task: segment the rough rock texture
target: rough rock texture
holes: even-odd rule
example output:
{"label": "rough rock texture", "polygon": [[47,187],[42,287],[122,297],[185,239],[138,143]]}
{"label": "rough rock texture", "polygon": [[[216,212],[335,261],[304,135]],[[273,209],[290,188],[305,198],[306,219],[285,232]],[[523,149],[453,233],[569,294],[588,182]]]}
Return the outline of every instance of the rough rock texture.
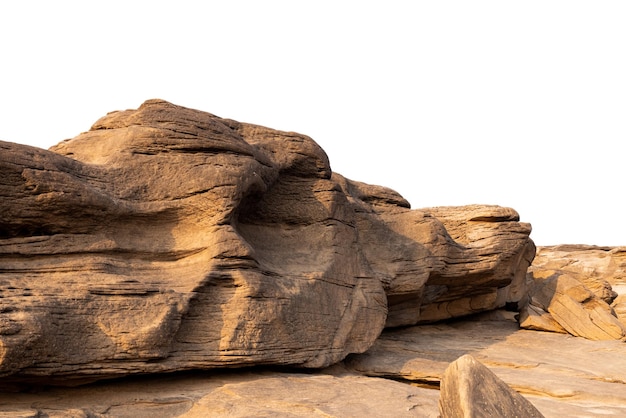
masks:
{"label": "rough rock texture", "polygon": [[72,388],[63,387],[33,388],[21,393],[0,392],[0,417],[130,417],[172,417],[199,416],[214,417],[237,416],[270,416],[274,417],[319,416],[339,417],[392,416],[438,417],[438,385],[450,363],[465,354],[470,354],[486,366],[499,378],[530,401],[546,417],[626,417],[626,344],[616,341],[593,341],[569,335],[520,329],[509,313],[496,311],[469,320],[386,330],[368,353],[349,356],[346,362],[320,371],[302,373],[254,369],[164,374],[105,381]]}
{"label": "rough rock texture", "polygon": [[4,380],[93,379],[127,374],[277,364],[321,368],[369,348],[385,326],[402,326],[452,318],[525,301],[525,272],[535,253],[528,224],[520,223],[516,211],[491,205],[415,210],[393,190],[350,181],[332,172],[325,152],[308,137],[226,119],[159,100],[149,100],[138,109],[111,113],[96,122],[90,130],[47,151],[0,141],[0,373]]}
{"label": "rough rock texture", "polygon": [[440,396],[439,405],[442,418],[479,417],[489,418],[494,417],[544,417],[528,400],[512,389],[487,368],[470,355],[463,355],[448,366],[443,375],[440,386]]}
{"label": "rough rock texture", "polygon": [[[520,325],[524,328],[560,332],[564,332],[594,340],[613,339],[623,339],[626,335],[626,325],[622,324],[608,304],[597,296],[582,283],[570,275],[546,270],[538,270],[530,273],[534,283],[534,287],[530,293],[530,302],[520,313]],[[541,277],[541,273],[548,273],[549,277]]]}
{"label": "rough rock texture", "polygon": [[626,298],[626,248],[622,247],[613,248],[576,245],[544,247],[538,250],[538,254],[528,273],[529,287],[529,303],[521,308],[520,323],[523,328],[567,333],[591,339],[626,339]]}
{"label": "rough rock texture", "polygon": [[370,350],[363,354],[351,355],[345,362],[347,367],[359,373],[375,377],[382,377],[424,385],[430,387],[437,387],[450,363],[464,355],[469,354],[486,366],[499,378],[526,398],[546,417],[561,417],[626,416],[626,344],[619,341],[594,341],[569,335],[542,331],[520,330],[516,321],[506,311],[478,315],[470,320],[457,320],[446,323],[423,325],[394,330],[385,330]]}
{"label": "rough rock texture", "polygon": [[[537,251],[537,255],[533,263],[533,269],[563,270],[574,276],[578,276],[584,280],[597,281],[606,281],[612,286],[626,286],[626,247],[605,247],[586,245],[559,245],[555,246],[539,247]],[[593,288],[588,282],[584,282],[588,287]]]}
{"label": "rough rock texture", "polygon": [[275,417],[385,417],[437,417],[437,404],[439,392],[387,380],[344,373],[338,375],[322,374],[303,374],[263,371],[242,371],[238,373],[216,373],[212,374],[188,373],[137,378],[98,383],[74,388],[51,388],[43,391],[24,393],[0,393],[0,417],[15,418],[110,418]]}

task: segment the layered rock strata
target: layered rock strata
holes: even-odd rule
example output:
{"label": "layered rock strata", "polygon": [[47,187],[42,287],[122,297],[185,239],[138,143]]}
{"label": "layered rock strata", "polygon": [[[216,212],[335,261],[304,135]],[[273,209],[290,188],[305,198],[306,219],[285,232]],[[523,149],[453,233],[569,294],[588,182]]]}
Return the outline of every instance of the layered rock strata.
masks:
{"label": "layered rock strata", "polygon": [[7,380],[92,379],[137,373],[263,365],[327,366],[370,347],[385,326],[404,326],[461,316],[508,305],[515,307],[526,300],[525,273],[535,253],[528,224],[520,223],[516,211],[491,205],[411,210],[407,201],[391,189],[354,182],[332,172],[326,153],[309,137],[239,122],[153,99],[136,110],[113,112],[98,120],[89,131],[46,150],[0,141],[0,374]]}
{"label": "layered rock strata", "polygon": [[528,303],[521,308],[520,323],[523,328],[566,333],[595,340],[626,339],[626,247],[603,247],[579,245],[564,245],[551,247],[542,247],[528,273],[529,296]]}

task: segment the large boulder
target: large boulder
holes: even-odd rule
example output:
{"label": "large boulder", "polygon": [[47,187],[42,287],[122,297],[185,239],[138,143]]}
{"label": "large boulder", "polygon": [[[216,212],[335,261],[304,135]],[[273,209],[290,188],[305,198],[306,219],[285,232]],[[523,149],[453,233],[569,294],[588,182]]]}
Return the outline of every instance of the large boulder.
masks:
{"label": "large boulder", "polygon": [[521,418],[539,418],[543,416],[532,404],[516,391],[512,389],[485,366],[470,355],[463,355],[448,366],[443,375],[441,382],[441,391],[439,404],[442,418],[516,417]]}
{"label": "large boulder", "polygon": [[98,120],[89,131],[46,150],[0,141],[0,375],[15,379],[93,379],[127,374],[274,364],[321,368],[369,348],[385,326],[402,326],[469,314],[520,302],[525,296],[524,274],[535,253],[528,224],[520,223],[516,211],[491,205],[411,210],[407,201],[390,189],[352,181],[332,172],[326,153],[309,137],[226,119],[159,100],[149,100],[136,110],[113,112]]}

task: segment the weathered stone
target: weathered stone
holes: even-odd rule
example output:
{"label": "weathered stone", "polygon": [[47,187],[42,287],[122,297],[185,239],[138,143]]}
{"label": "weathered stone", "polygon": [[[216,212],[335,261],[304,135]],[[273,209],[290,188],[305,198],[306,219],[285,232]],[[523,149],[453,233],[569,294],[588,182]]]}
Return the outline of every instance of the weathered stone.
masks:
{"label": "weathered stone", "polygon": [[520,302],[525,296],[522,277],[535,251],[528,224],[520,223],[516,211],[495,206],[476,206],[411,210],[407,201],[390,189],[358,183],[332,173],[326,153],[307,136],[233,121],[159,100],[146,101],[139,109],[110,113],[95,123],[90,130],[47,151],[0,141],[0,374],[8,380],[92,379],[138,373],[276,364],[319,368],[368,349],[385,326],[401,326],[459,316]]}
{"label": "weathered stone", "polygon": [[[382,213],[381,216],[389,227],[400,235],[408,237],[415,242],[428,244],[426,249],[435,257],[422,287],[416,289],[402,284],[415,282],[415,273],[409,269],[408,279],[402,280],[403,275],[397,275],[387,292],[389,303],[388,326],[427,323],[503,307],[508,303],[515,305],[525,302],[527,292],[525,275],[536,251],[532,241],[524,239],[531,231],[530,225],[519,222],[519,215],[513,209],[494,206],[474,206],[429,208],[412,211]],[[437,219],[442,225],[424,224],[423,219]],[[390,253],[402,254],[396,247],[387,247]],[[412,261],[410,265],[415,269],[416,262]]]}
{"label": "weathered stone", "polygon": [[[612,339],[623,339],[626,335],[626,325],[621,323],[609,305],[578,280],[566,273],[540,269],[528,274],[535,283],[530,292],[530,302],[522,311],[519,324],[524,328],[561,332],[562,329],[573,335],[595,340]],[[548,276],[543,277],[538,274]],[[542,317],[541,321],[537,317]]]}
{"label": "weathered stone", "polygon": [[303,417],[318,416],[342,418],[347,417],[383,416],[437,418],[437,403],[440,392],[388,380],[344,373],[340,375],[284,373],[264,371],[239,371],[241,372],[208,374],[188,373],[117,380],[71,388],[50,388],[28,393],[0,393],[0,417],[88,417],[93,418],[256,417]]}
{"label": "weathered stone", "polygon": [[551,314],[535,304],[529,303],[520,310],[519,317],[519,322],[521,327],[525,329],[563,333],[568,333],[552,316]]}
{"label": "weathered stone", "polygon": [[521,309],[520,323],[524,328],[547,330],[561,332],[563,331],[593,339],[623,339],[626,335],[626,306],[624,296],[626,292],[626,247],[602,247],[582,245],[562,245],[550,247],[540,247],[528,274],[531,297],[531,303]]}
{"label": "weathered stone", "polygon": [[622,293],[615,299],[611,306],[616,316],[622,324],[626,324],[626,293]]}
{"label": "weathered stone", "polygon": [[606,302],[611,304],[618,294],[626,294],[626,247],[602,247],[586,245],[558,245],[560,246],[538,247],[537,254],[530,271],[542,270],[563,271],[582,282],[589,289]]}
{"label": "weathered stone", "polygon": [[[518,303],[526,298],[525,273],[534,255],[535,245],[527,238],[531,230],[529,225],[519,222],[519,215],[511,209],[494,206],[469,206],[410,210],[400,207],[383,206],[367,195],[348,190],[364,201],[371,203],[378,216],[373,220],[371,216],[363,217],[367,209],[357,210],[357,218],[364,255],[377,276],[385,283],[389,309],[386,326],[390,327],[432,322],[502,307],[511,302]],[[461,240],[457,242],[450,237],[447,230],[449,219],[455,219],[454,232]]]}
{"label": "weathered stone", "polygon": [[486,367],[470,355],[464,355],[447,366],[441,381],[439,406],[442,418],[477,417],[489,418],[494,417],[544,417],[528,400],[517,392],[513,390]]}
{"label": "weathered stone", "polygon": [[573,275],[578,274],[588,277],[593,277],[609,281],[610,285],[626,284],[626,247],[606,247],[587,245],[559,245],[557,246],[550,246],[538,247],[537,251],[537,255],[533,263],[533,267],[553,270],[563,270]]}
{"label": "weathered stone", "polygon": [[385,377],[435,387],[440,384],[445,370],[449,364],[465,354],[469,354],[486,366],[509,386],[524,396],[546,417],[577,417],[605,415],[626,416],[626,345],[620,341],[594,341],[569,335],[549,332],[521,330],[515,320],[491,320],[485,315],[478,315],[473,321],[463,320],[384,331],[369,351],[363,354],[349,356],[345,363],[351,370],[375,377]]}

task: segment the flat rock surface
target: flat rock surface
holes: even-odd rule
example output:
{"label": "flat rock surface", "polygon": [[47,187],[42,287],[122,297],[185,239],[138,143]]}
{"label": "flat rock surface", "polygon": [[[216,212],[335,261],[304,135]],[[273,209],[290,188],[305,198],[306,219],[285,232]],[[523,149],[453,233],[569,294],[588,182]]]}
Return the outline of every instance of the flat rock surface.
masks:
{"label": "flat rock surface", "polygon": [[252,371],[243,371],[239,373],[189,373],[128,379],[104,382],[73,388],[53,388],[27,393],[0,393],[0,417],[21,417],[92,418],[109,417],[113,418],[224,417],[363,417],[367,416],[414,417],[436,417],[439,392],[385,379],[367,377],[342,372],[335,376],[327,374],[310,374]]}
{"label": "flat rock surface", "polygon": [[344,363],[318,372],[306,373],[255,370],[194,372],[139,377],[95,383],[74,388],[60,387],[33,389],[19,393],[0,392],[0,417],[218,417],[273,416],[283,417],[316,416],[344,417],[387,416],[438,417],[438,386],[448,365],[465,354],[470,354],[511,387],[523,395],[546,417],[620,417],[626,415],[626,344],[616,341],[592,341],[570,335],[518,329],[514,321],[481,319],[481,321],[457,321],[453,323],[419,326],[385,332],[368,353],[350,356]]}
{"label": "flat rock surface", "polygon": [[626,416],[626,344],[619,341],[592,341],[570,335],[537,331],[521,330],[514,320],[489,320],[484,316],[476,321],[462,321],[385,331],[370,350],[364,354],[350,356],[346,361],[348,367],[363,374],[406,380],[434,386],[438,385],[447,366],[463,355],[470,354],[496,374],[503,381],[526,397],[547,417]]}

